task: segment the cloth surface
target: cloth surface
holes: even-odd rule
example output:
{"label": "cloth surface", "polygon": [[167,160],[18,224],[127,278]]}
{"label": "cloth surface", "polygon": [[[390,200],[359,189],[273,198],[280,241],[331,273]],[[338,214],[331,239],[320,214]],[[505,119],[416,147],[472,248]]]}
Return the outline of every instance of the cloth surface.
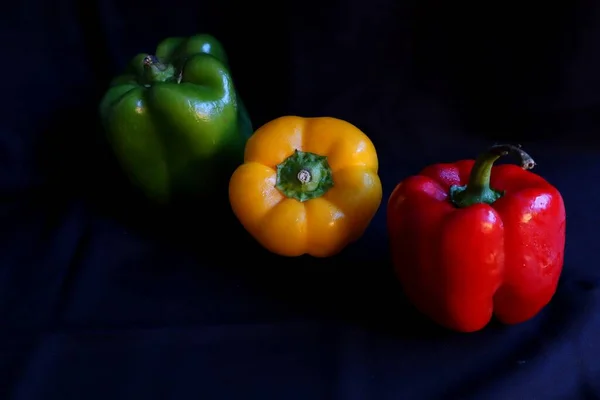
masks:
{"label": "cloth surface", "polygon": [[[600,5],[590,2],[557,3],[533,10],[479,6],[468,8],[442,2],[353,1],[255,2],[143,2],[106,0],[34,2],[11,3],[2,9],[0,29],[4,53],[0,143],[0,398],[10,400],[181,399],[462,399],[600,399],[600,276],[597,259],[600,193],[600,117]],[[235,82],[256,127],[281,115],[332,116],[350,121],[370,136],[378,150],[384,193],[383,204],[363,238],[332,259],[286,259],[267,254],[229,217],[217,217],[210,209],[160,215],[139,205],[111,162],[97,123],[97,104],[108,83],[137,52],[151,51],[162,38],[208,32],[222,41],[228,53]],[[391,268],[385,224],[385,201],[398,181],[435,162],[472,158],[491,143],[520,142],[539,164],[534,171],[562,190],[567,210],[567,245],[564,270],[555,299],[535,319],[510,328],[494,322],[479,333],[459,334],[440,329],[415,312],[403,296]]]}

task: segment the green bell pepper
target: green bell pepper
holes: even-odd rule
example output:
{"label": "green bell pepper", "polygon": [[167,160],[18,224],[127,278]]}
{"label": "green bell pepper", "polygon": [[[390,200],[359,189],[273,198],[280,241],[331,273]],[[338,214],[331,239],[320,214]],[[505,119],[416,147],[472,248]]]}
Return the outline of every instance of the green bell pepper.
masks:
{"label": "green bell pepper", "polygon": [[212,36],[203,34],[185,38],[167,38],[159,44],[154,55],[140,54],[134,57],[124,74],[114,78],[100,103],[99,112],[108,141],[123,169],[136,186],[153,201],[165,204],[177,199],[200,196],[211,197],[217,191],[226,192],[230,174],[243,160],[243,152],[246,141],[253,131],[249,117],[235,89],[227,63],[227,57],[221,44]]}

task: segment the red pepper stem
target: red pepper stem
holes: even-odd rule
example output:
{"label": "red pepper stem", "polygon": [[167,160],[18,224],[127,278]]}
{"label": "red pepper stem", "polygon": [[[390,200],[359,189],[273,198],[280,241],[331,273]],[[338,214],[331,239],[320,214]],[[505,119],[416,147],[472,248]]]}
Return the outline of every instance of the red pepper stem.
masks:
{"label": "red pepper stem", "polygon": [[151,83],[158,82],[166,82],[174,79],[175,73],[175,69],[173,65],[169,64],[165,64],[159,61],[157,57],[153,55],[148,55],[143,59],[144,71],[144,76],[146,80]]}
{"label": "red pepper stem", "polygon": [[535,163],[531,156],[521,149],[520,146],[510,145],[494,145],[489,149],[478,157],[475,162],[471,171],[468,183],[464,186],[455,185],[451,187],[449,193],[451,202],[457,207],[461,208],[481,203],[492,204],[505,194],[501,191],[496,190],[490,187],[491,172],[495,161],[502,157],[510,154],[515,155],[519,158],[521,167],[528,170],[534,167]]}

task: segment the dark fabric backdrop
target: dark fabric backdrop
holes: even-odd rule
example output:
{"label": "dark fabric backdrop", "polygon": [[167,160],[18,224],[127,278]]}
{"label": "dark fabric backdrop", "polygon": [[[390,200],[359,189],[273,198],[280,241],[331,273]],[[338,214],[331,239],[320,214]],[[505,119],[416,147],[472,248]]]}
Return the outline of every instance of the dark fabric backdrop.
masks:
{"label": "dark fabric backdrop", "polygon": [[[600,191],[600,145],[600,3],[581,0],[529,7],[482,3],[462,7],[454,2],[374,0],[281,2],[61,0],[30,0],[5,4],[0,15],[2,89],[0,121],[0,398],[10,400],[181,399],[488,399],[600,399],[600,275],[597,262]],[[235,82],[256,127],[280,115],[332,116],[349,120],[370,136],[378,149],[385,199],[364,238],[338,256],[327,260],[283,259],[267,255],[234,223],[218,222],[210,209],[158,214],[140,205],[114,167],[97,125],[97,104],[109,80],[138,52],[151,51],[162,37],[210,32],[223,42],[229,55]],[[568,213],[566,262],[559,289],[552,303],[535,319],[510,328],[495,323],[475,334],[456,334],[437,328],[409,307],[390,271],[385,226],[385,201],[397,182],[432,162],[474,157],[484,147],[497,141],[521,142],[539,163],[536,171],[562,190]]]}

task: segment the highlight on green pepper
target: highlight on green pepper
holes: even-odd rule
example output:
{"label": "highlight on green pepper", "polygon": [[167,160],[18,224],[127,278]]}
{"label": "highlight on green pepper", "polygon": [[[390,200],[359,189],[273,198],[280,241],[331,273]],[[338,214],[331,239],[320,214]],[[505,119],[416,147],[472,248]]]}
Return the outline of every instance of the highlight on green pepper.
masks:
{"label": "highlight on green pepper", "polygon": [[139,54],[133,58],[125,72],[112,81],[99,106],[100,117],[108,141],[118,161],[129,178],[151,201],[164,205],[175,199],[199,196],[209,198],[219,190],[226,197],[228,177],[243,160],[244,145],[253,132],[249,117],[235,89],[223,46],[212,35],[201,34],[187,38],[167,38],[159,44],[154,54]]}

